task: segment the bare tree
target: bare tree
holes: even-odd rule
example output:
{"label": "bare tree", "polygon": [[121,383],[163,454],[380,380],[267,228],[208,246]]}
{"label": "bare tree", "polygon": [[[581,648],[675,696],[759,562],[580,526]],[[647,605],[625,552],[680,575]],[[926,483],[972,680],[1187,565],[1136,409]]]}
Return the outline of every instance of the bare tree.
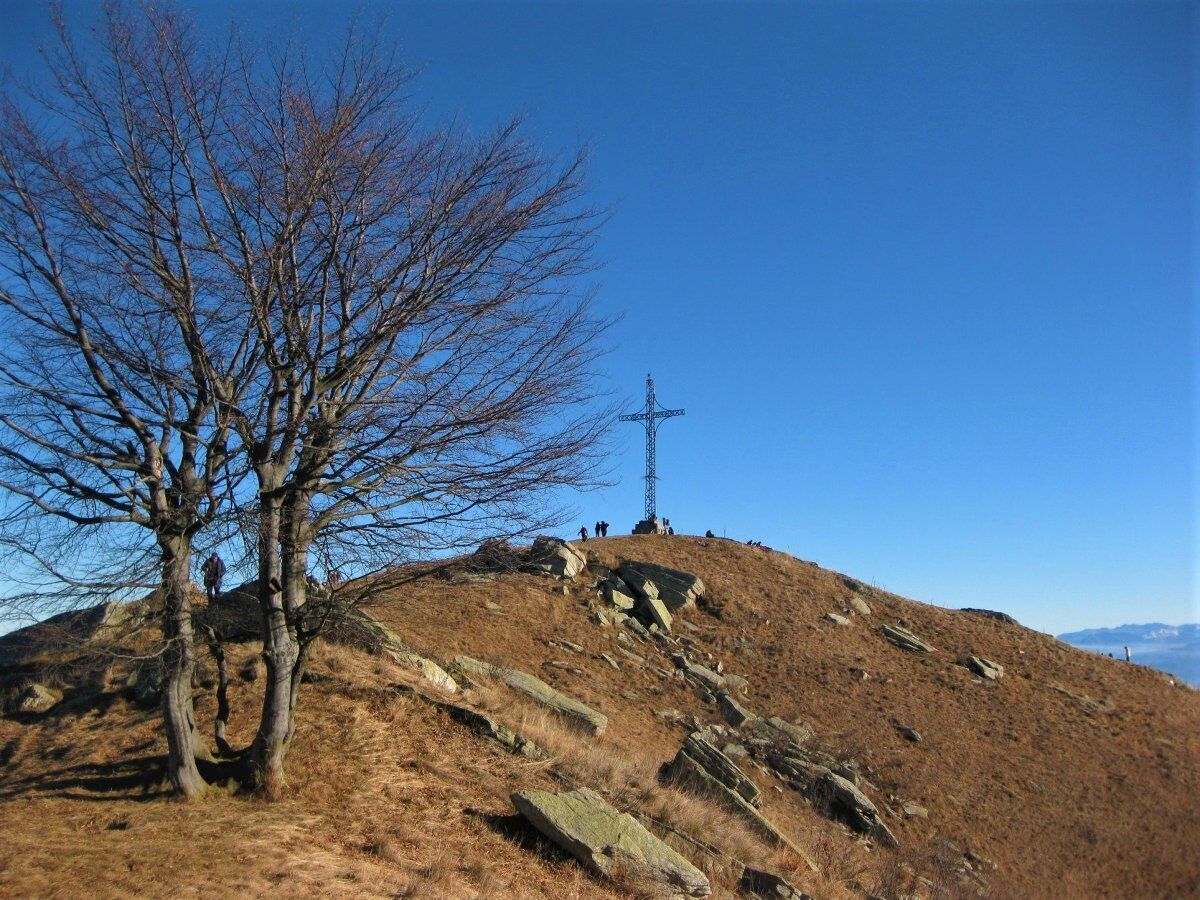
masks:
{"label": "bare tree", "polygon": [[237,283],[229,278],[221,198],[226,176],[203,136],[219,131],[225,99],[221,69],[202,65],[188,32],[169,12],[139,18],[110,7],[96,41],[102,53],[91,69],[59,18],[59,47],[46,55],[52,87],[18,94],[9,82],[0,125],[0,473],[7,496],[6,538],[70,585],[93,584],[105,561],[85,552],[75,558],[93,577],[80,581],[55,568],[62,560],[39,551],[55,521],[77,536],[99,529],[139,530],[149,542],[130,541],[158,560],[165,672],[163,699],[171,783],[185,796],[196,796],[204,787],[193,757],[208,755],[196,734],[192,702],[194,655],[190,575],[193,537],[214,517],[228,478],[230,421],[221,411],[238,396],[257,366],[250,329],[235,309]]}
{"label": "bare tree", "polygon": [[531,529],[551,518],[545,498],[555,487],[586,484],[595,477],[596,445],[612,411],[599,403],[593,368],[603,327],[576,292],[579,276],[588,270],[595,215],[582,204],[581,160],[555,163],[522,139],[515,123],[475,140],[454,130],[423,130],[404,95],[410,76],[385,47],[353,36],[327,65],[315,71],[280,57],[258,89],[244,92],[257,103],[245,121],[258,124],[248,141],[270,191],[271,218],[288,222],[252,311],[266,377],[233,414],[257,481],[259,571],[267,675],[262,718],[251,752],[258,781],[272,794],[282,786],[284,758],[295,727],[295,707],[307,646],[348,598],[314,607],[307,601],[312,549],[319,546],[326,564],[361,572],[419,547],[427,553],[499,532]]}

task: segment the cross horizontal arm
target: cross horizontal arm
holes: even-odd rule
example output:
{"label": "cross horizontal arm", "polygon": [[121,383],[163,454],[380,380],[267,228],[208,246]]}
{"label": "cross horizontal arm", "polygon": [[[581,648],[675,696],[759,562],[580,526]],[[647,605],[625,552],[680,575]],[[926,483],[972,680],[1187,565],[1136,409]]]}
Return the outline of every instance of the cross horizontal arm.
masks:
{"label": "cross horizontal arm", "polygon": [[649,419],[649,415],[645,413],[641,413],[637,414],[628,414],[619,416],[619,421],[646,421]]}
{"label": "cross horizontal arm", "polygon": [[684,415],[686,411],[683,409],[677,409],[673,410],[661,410],[654,413],[654,418],[666,418]]}

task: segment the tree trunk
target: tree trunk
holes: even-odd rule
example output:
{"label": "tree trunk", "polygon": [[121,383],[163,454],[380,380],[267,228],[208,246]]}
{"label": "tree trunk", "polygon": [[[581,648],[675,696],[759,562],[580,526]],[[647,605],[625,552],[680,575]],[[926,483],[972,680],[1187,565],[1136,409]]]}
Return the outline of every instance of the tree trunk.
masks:
{"label": "tree trunk", "polygon": [[163,657],[165,670],[162,691],[163,716],[168,745],[168,776],[173,788],[182,796],[189,799],[200,796],[207,786],[196,767],[196,757],[208,758],[207,748],[198,740],[193,703],[193,677],[195,665],[195,652],[190,589],[190,543],[185,537],[164,541],[163,584],[164,610],[163,631],[166,647]]}
{"label": "tree trunk", "polygon": [[234,752],[227,739],[226,731],[230,713],[228,699],[228,672],[225,652],[213,628],[209,625],[205,631],[209,648],[217,669],[217,686],[216,693],[217,709],[214,721],[214,737],[218,752],[223,756],[233,756]]}

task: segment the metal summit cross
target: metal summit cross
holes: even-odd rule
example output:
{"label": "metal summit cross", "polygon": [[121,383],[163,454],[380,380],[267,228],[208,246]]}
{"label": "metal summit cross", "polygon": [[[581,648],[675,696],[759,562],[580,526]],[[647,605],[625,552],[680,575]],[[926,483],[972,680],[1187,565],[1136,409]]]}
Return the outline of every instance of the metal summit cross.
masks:
{"label": "metal summit cross", "polygon": [[660,420],[685,415],[685,409],[668,410],[660,406],[656,399],[653,378],[647,375],[646,407],[643,412],[619,416],[619,421],[632,421],[644,423],[646,430],[646,467],[645,522],[653,522],[656,518],[656,434]]}

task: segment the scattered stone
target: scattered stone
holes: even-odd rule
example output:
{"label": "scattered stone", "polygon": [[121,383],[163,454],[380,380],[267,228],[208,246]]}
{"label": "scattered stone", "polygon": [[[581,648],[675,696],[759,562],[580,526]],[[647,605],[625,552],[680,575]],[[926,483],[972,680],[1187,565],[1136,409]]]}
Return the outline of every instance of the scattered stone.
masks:
{"label": "scattered stone", "polygon": [[665,893],[699,898],[709,896],[711,888],[706,876],[680,855],[653,835],[632,817],[615,809],[593,791],[583,788],[570,792],[558,794],[540,791],[517,792],[510,797],[515,807],[539,832],[572,855],[593,872],[605,877],[636,878],[646,893]]}
{"label": "scattered stone", "polygon": [[740,705],[727,691],[720,691],[717,695],[718,710],[725,721],[734,727],[739,727],[754,718],[753,714]]}
{"label": "scattered stone", "polygon": [[859,595],[853,594],[846,602],[850,609],[855,613],[859,615],[866,616],[871,615],[872,611],[869,605]]}
{"label": "scattered stone", "polygon": [[562,670],[580,676],[585,674],[582,670],[575,666],[566,662],[558,660],[547,660],[542,665],[546,667]]}
{"label": "scattered stone", "polygon": [[[374,655],[387,657],[400,666],[413,670],[429,683],[448,693],[457,693],[458,686],[454,679],[437,663],[419,654],[402,642],[397,634],[365,610],[355,608],[351,610],[327,632],[327,637],[332,641],[363,650]],[[226,602],[223,597],[222,606]]]}
{"label": "scattered stone", "polygon": [[780,876],[746,866],[743,872],[737,888],[746,895],[763,900],[813,900],[810,896],[799,891]]}
{"label": "scattered stone", "polygon": [[834,613],[826,613],[822,618],[835,624],[841,626],[849,626],[851,623],[849,619],[841,615]]}
{"label": "scattered stone", "polygon": [[0,698],[0,706],[6,715],[39,714],[47,712],[61,701],[62,693],[24,676],[5,688]]}
{"label": "scattered stone", "polygon": [[928,818],[928,809],[912,801],[905,801],[901,807],[905,815],[911,818],[919,817],[920,818]]}
{"label": "scattered stone", "polygon": [[1004,668],[1003,666],[988,659],[972,655],[967,657],[965,661],[966,666],[972,671],[986,679],[993,680],[999,680],[1004,675]]}
{"label": "scattered stone", "polygon": [[607,615],[602,610],[595,610],[588,617],[590,622],[602,628],[609,628],[611,623]]}
{"label": "scattered stone", "polygon": [[676,709],[671,709],[669,710],[660,710],[655,712],[656,717],[664,720],[673,721],[680,716],[680,712]]}
{"label": "scattered stone", "polygon": [[492,601],[485,601],[484,605],[486,609],[493,612],[497,612],[502,610],[502,606]]}
{"label": "scattered stone", "polygon": [[630,689],[623,692],[622,695],[625,699],[632,701],[640,700],[640,695],[634,690]]}
{"label": "scattered stone", "polygon": [[625,632],[619,632],[616,637],[619,644],[631,648],[636,647],[636,645],[632,638]]}
{"label": "scattered stone", "polygon": [[862,669],[858,668],[851,669],[851,674],[854,679],[860,681],[865,681],[870,679],[869,673]]}
{"label": "scattered stone", "polygon": [[670,612],[674,613],[682,608],[695,606],[697,600],[703,595],[705,588],[700,578],[692,574],[646,562],[627,562],[618,569],[619,575],[641,595],[645,596],[646,585],[653,585],[655,597],[659,597]]}
{"label": "scattered stone", "polygon": [[539,572],[568,580],[574,579],[587,566],[587,559],[581,551],[571,544],[559,538],[548,536],[538,536],[533,543],[529,568]]}
{"label": "scattered stone", "polygon": [[549,646],[575,653],[581,653],[585,652],[585,648],[573,642],[561,639],[552,639],[546,642]]}
{"label": "scattered stone", "polygon": [[622,647],[618,647],[618,652],[631,661],[639,665],[643,666],[647,665],[647,660],[643,657]]}
{"label": "scattered stone", "polygon": [[608,664],[613,669],[620,672],[620,667],[616,660],[613,657],[606,653],[601,653],[600,658]]}
{"label": "scattered stone", "polygon": [[650,633],[642,623],[637,618],[629,617],[622,624],[627,628],[646,640],[650,639]]}
{"label": "scattered stone", "polygon": [[897,728],[899,734],[908,740],[914,743],[918,743],[922,740],[922,736],[916,730],[906,726],[898,725]]}
{"label": "scattered stone", "polygon": [[1090,712],[1097,712],[1106,713],[1111,712],[1115,709],[1115,705],[1110,699],[1106,699],[1098,701],[1086,695],[1076,693],[1057,683],[1051,682],[1048,686],[1053,690],[1075,701]]}
{"label": "scattered stone", "polygon": [[740,744],[729,742],[722,746],[721,751],[732,760],[735,759],[744,759],[748,758],[748,752],[745,747]]}
{"label": "scattered stone", "polygon": [[882,629],[884,636],[891,642],[902,649],[912,652],[933,652],[933,648],[911,632],[901,627],[884,625]]}
{"label": "scattered stone", "polygon": [[497,666],[465,656],[459,656],[454,659],[457,666],[469,675],[498,679],[514,690],[551,709],[564,718],[596,736],[604,733],[607,726],[607,717],[582,703],[560,692],[536,677],[512,668]]}

